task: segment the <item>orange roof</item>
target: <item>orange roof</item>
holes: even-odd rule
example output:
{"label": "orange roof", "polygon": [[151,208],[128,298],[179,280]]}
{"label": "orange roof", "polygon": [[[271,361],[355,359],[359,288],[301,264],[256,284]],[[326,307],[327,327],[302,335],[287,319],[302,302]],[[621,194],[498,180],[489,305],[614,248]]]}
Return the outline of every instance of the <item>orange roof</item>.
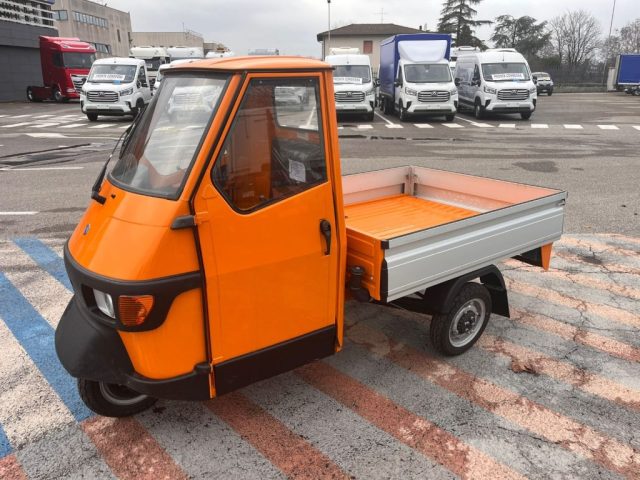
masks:
{"label": "orange roof", "polygon": [[176,65],[171,69],[206,69],[230,71],[261,70],[309,70],[332,69],[331,65],[315,59],[297,56],[241,56],[237,57],[229,57],[197,60],[192,62]]}

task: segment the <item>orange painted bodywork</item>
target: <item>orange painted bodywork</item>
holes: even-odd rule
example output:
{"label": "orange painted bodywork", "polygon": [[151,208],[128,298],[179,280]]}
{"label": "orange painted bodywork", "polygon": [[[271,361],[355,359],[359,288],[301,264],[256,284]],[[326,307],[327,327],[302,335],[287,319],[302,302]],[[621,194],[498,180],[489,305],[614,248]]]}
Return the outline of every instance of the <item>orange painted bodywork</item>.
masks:
{"label": "orange painted bodywork", "polygon": [[344,207],[348,242],[347,265],[358,265],[364,268],[363,284],[373,299],[381,300],[381,278],[384,256],[382,241],[477,215],[475,211],[436,202],[409,195],[394,195],[369,201],[352,204]]}

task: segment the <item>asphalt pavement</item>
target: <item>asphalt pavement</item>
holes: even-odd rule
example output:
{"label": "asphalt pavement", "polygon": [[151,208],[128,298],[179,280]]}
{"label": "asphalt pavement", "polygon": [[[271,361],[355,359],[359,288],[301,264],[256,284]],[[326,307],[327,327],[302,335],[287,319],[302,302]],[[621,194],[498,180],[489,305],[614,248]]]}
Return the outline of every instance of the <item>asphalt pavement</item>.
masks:
{"label": "asphalt pavement", "polygon": [[53,331],[72,294],[61,256],[63,244],[90,201],[90,187],[114,143],[131,121],[127,118],[102,118],[94,123],[82,118],[77,104],[0,104],[0,405],[0,479],[8,478],[252,478],[557,478],[640,479],[640,325],[640,99],[619,94],[560,94],[540,98],[537,111],[529,122],[513,116],[480,119],[462,113],[450,124],[438,119],[414,118],[403,124],[396,117],[377,114],[373,123],[354,117],[340,118],[340,147],[344,174],[412,164],[568,190],[564,238],[555,245],[551,269],[547,273],[511,260],[501,264],[510,294],[511,319],[495,315],[477,346],[455,359],[440,357],[428,342],[430,317],[371,304],[346,304],[346,348],[335,356],[208,402],[194,403],[163,401],[147,412],[122,421],[95,416],[79,401],[74,382],[59,365],[53,347]]}

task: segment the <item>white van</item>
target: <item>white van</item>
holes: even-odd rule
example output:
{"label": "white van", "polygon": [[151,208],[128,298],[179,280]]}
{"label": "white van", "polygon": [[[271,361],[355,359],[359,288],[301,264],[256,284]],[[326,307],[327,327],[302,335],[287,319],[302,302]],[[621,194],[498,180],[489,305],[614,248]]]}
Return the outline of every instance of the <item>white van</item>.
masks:
{"label": "white van", "polygon": [[116,116],[129,115],[136,116],[141,109],[150,102],[152,95],[149,83],[145,60],[132,58],[107,58],[97,60],[93,63],[86,82],[82,87],[80,99],[81,109],[90,121],[96,121],[99,115]]}
{"label": "white van", "polygon": [[325,57],[325,61],[334,67],[333,78],[337,114],[365,114],[369,122],[374,120],[376,94],[369,56],[356,53],[329,55]]}
{"label": "white van", "polygon": [[537,87],[533,80],[529,66],[524,56],[513,49],[496,49],[483,52],[460,53],[457,59],[455,78],[458,88],[460,108],[472,110],[479,120],[489,113],[519,113],[524,120],[529,119],[535,110],[537,99]]}

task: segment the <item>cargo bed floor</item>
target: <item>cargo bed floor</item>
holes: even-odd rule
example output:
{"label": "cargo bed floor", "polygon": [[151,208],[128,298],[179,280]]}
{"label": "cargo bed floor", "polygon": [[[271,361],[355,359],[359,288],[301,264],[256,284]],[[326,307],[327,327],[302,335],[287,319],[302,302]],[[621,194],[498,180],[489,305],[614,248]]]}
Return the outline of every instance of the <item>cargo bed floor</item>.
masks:
{"label": "cargo bed floor", "polygon": [[345,218],[347,228],[379,240],[386,240],[455,221],[477,215],[479,212],[407,195],[395,195],[374,200],[345,206]]}

